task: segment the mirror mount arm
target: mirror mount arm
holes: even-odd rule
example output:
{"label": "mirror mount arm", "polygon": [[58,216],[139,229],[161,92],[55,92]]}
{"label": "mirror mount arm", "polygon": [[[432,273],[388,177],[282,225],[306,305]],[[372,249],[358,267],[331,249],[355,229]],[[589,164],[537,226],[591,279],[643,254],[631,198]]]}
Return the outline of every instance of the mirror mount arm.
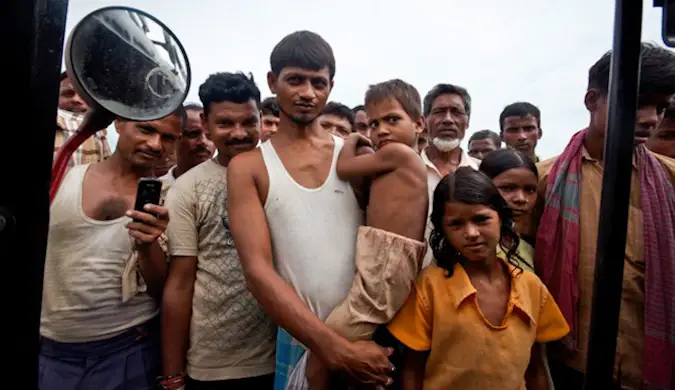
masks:
{"label": "mirror mount arm", "polygon": [[665,45],[672,48],[675,47],[675,0],[653,0],[653,6],[657,8],[662,8],[662,39]]}
{"label": "mirror mount arm", "polygon": [[106,110],[92,107],[86,113],[82,122],[73,136],[69,137],[58,151],[54,159],[54,163],[52,169],[52,177],[50,187],[50,203],[52,202],[67,172],[69,163],[74,153],[88,138],[93,136],[99,131],[109,126],[114,121],[115,116]]}

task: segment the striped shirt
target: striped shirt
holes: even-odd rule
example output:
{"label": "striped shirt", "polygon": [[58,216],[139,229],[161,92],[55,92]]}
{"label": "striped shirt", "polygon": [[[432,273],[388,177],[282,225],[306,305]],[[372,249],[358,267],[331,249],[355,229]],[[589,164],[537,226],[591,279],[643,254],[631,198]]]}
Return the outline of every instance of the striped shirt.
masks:
{"label": "striped shirt", "polygon": [[[87,139],[76,151],[73,155],[69,163],[69,167],[77,165],[101,162],[111,156],[111,150],[106,137],[107,133],[106,128],[98,132],[93,136]],[[81,124],[84,116],[64,110],[58,108],[57,115],[57,127],[55,135],[54,158],[67,139],[73,135]]]}

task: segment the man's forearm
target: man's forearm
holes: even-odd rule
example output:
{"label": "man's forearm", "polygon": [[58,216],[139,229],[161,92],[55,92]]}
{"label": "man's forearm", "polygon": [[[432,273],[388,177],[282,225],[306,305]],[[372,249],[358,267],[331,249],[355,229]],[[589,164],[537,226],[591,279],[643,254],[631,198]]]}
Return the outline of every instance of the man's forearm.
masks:
{"label": "man's forearm", "polygon": [[347,341],[325,325],[302,301],[291,286],[281,278],[271,266],[266,265],[247,270],[246,279],[250,290],[254,296],[258,300],[270,317],[274,319],[278,325],[286,330],[295,338],[308,348],[322,360],[326,361],[327,356],[334,350],[346,344]]}
{"label": "man's forearm", "polygon": [[162,249],[157,241],[149,245],[140,245],[137,247],[138,255],[138,260],[141,274],[147,286],[149,294],[158,300],[161,300],[164,284],[167,276],[168,266],[166,253]]}
{"label": "man's forearm", "polygon": [[187,288],[183,288],[167,283],[167,287],[162,301],[161,322],[161,336],[162,352],[163,374],[165,377],[178,375],[184,372],[186,365],[186,355],[189,345],[189,330],[192,311],[192,300],[194,289],[194,283]]}

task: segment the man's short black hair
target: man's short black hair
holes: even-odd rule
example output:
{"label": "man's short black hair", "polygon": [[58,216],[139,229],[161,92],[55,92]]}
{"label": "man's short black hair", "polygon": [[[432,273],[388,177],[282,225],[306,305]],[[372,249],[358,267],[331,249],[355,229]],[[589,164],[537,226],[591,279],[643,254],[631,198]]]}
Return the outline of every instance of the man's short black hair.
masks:
{"label": "man's short black hair", "polygon": [[263,116],[264,115],[272,115],[279,118],[280,113],[280,109],[275,97],[272,96],[265,99],[260,103],[259,108]]}
{"label": "man's short black hair", "polygon": [[188,104],[184,104],[183,106],[186,111],[191,111],[189,110],[196,111],[203,111],[203,107],[201,104],[195,103],[186,103]]}
{"label": "man's short black hair", "polygon": [[423,101],[423,115],[427,116],[430,114],[432,107],[434,101],[440,96],[448,94],[452,94],[459,95],[463,102],[465,111],[469,117],[471,113],[471,98],[467,90],[461,86],[450,84],[437,84],[428,92]]}
{"label": "man's short black hair", "polygon": [[541,114],[539,108],[532,104],[528,102],[517,102],[506,106],[501,113],[499,119],[500,129],[503,133],[504,127],[504,120],[509,117],[524,117],[530,115],[536,119],[538,128],[541,128]]}
{"label": "man's short black hair", "polygon": [[270,59],[271,71],[278,76],[285,67],[294,67],[314,71],[320,71],[321,69],[328,68],[330,80],[333,80],[336,70],[335,60],[332,48],[320,35],[310,31],[296,31],[283,38],[274,48],[271,54]]}
{"label": "man's short black hair", "polygon": [[185,129],[187,122],[187,114],[186,110],[183,105],[180,105],[176,110],[167,116],[168,117],[174,115],[179,117],[180,121],[180,127],[181,131],[185,130]]}
{"label": "man's short black hair", "polygon": [[240,72],[236,73],[223,72],[210,75],[204,83],[199,87],[199,96],[204,108],[204,114],[208,116],[212,103],[231,102],[241,104],[252,100],[256,103],[256,107],[260,104],[261,94],[251,74],[247,75]]}
{"label": "man's short black hair", "polygon": [[347,106],[343,104],[336,102],[328,102],[324,108],[322,114],[334,115],[338,117],[346,119],[350,124],[353,133],[355,130],[355,115],[353,111]]}
{"label": "man's short black hair", "polygon": [[[639,102],[640,106],[652,104],[651,99],[658,98],[675,94],[675,53],[667,49],[657,46],[656,44],[643,42],[641,45],[641,60],[639,88],[640,101]],[[609,86],[611,55],[611,51],[607,51],[589,70],[588,81],[588,89],[596,89],[605,94],[609,91]]]}
{"label": "man's short black hair", "polygon": [[497,149],[501,148],[502,141],[500,135],[488,129],[484,129],[486,130],[481,130],[476,132],[472,134],[468,141],[469,146],[472,141],[478,140],[491,139]]}

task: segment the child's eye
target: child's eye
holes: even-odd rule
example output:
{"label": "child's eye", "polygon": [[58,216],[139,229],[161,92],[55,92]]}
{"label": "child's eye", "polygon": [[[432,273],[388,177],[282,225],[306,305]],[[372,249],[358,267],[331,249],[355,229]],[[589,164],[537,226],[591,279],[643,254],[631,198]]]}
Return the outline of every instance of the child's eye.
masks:
{"label": "child's eye", "polygon": [[455,228],[460,227],[464,224],[460,221],[452,221],[448,222],[447,226],[450,227]]}
{"label": "child's eye", "polygon": [[491,218],[488,216],[477,216],[473,218],[474,223],[475,222],[481,224],[487,223]]}
{"label": "child's eye", "polygon": [[499,187],[500,190],[507,192],[516,190],[517,186],[513,184],[507,184]]}

